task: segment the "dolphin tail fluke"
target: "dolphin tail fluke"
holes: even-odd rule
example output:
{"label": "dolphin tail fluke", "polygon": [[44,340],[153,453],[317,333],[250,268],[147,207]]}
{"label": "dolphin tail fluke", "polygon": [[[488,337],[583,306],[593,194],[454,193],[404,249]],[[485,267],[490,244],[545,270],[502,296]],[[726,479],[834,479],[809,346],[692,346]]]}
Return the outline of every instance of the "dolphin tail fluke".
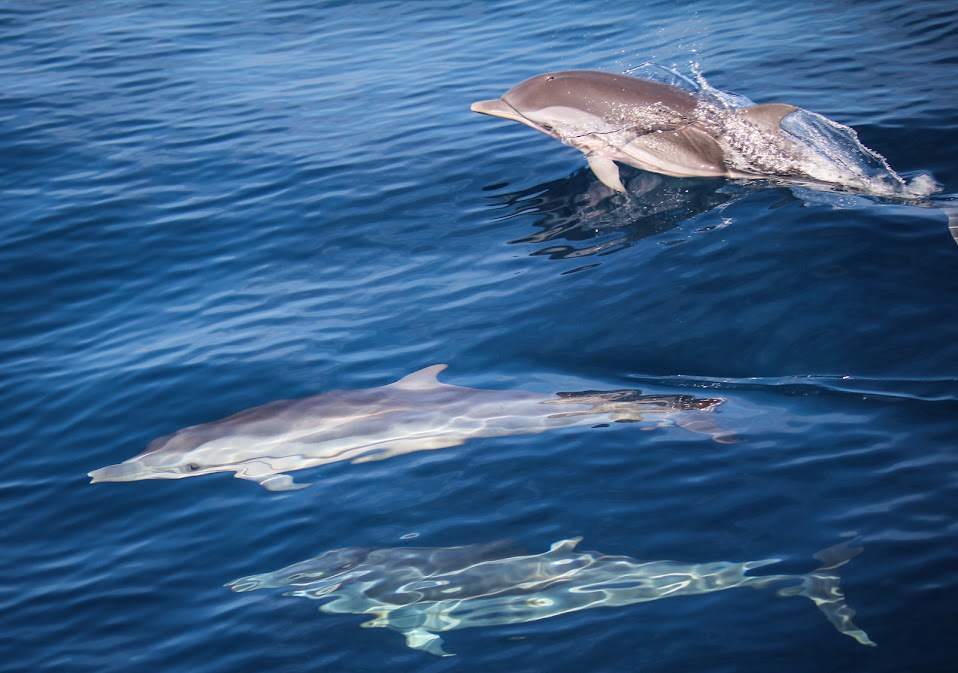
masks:
{"label": "dolphin tail fluke", "polygon": [[822,562],[822,567],[802,577],[802,584],[783,589],[778,592],[780,596],[804,596],[813,601],[837,630],[864,645],[875,646],[876,644],[853,621],[855,611],[847,605],[840,583],[839,568],[861,553],[861,547],[854,547],[844,542],[816,553],[815,557]]}
{"label": "dolphin tail fluke", "polygon": [[948,218],[949,231],[956,242],[958,242],[958,202],[952,203],[951,202],[941,204],[940,207]]}
{"label": "dolphin tail fluke", "polygon": [[414,629],[403,632],[407,646],[413,649],[421,650],[437,656],[447,657],[455,655],[444,650],[442,646],[443,642],[439,636],[423,629]]}

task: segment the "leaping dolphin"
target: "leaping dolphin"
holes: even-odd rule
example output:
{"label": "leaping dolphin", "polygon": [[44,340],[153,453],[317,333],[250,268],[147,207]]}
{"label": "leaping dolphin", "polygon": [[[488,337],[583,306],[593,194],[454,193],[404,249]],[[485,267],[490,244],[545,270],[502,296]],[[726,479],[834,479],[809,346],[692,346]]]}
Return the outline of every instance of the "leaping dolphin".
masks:
{"label": "leaping dolphin", "polygon": [[92,482],[176,479],[226,471],[275,491],[303,488],[284,473],[345,460],[360,462],[383,459],[410,452],[458,446],[472,438],[542,433],[548,429],[607,422],[672,421],[692,431],[711,435],[717,441],[736,441],[700,417],[687,418],[685,412],[710,411],[725,401],[720,398],[697,398],[690,395],[644,395],[638,390],[564,392],[547,394],[529,392],[474,389],[441,383],[436,376],[448,366],[443,364],[427,367],[384,387],[331,392],[297,400],[283,400],[250,409],[218,421],[190,427],[153,441],[143,453],[124,462],[89,472]]}
{"label": "leaping dolphin", "polygon": [[[874,176],[852,164],[874,162],[881,158],[854,140],[851,157],[828,157],[829,151],[782,130],[781,120],[801,109],[792,105],[775,103],[736,108],[676,86],[620,74],[583,70],[570,70],[537,75],[518,84],[497,99],[472,103],[472,111],[522,123],[582,151],[598,179],[613,190],[626,193],[615,162],[674,177],[787,178],[829,184],[877,195],[913,197],[927,194],[908,194],[905,182],[882,161]],[[842,128],[854,139],[853,131],[816,115],[834,128]]]}
{"label": "leaping dolphin", "polygon": [[327,613],[367,615],[373,617],[361,626],[390,628],[403,634],[409,647],[440,656],[449,656],[438,633],[460,628],[526,623],[590,608],[623,606],[677,596],[697,595],[741,587],[764,588],[778,585],[778,595],[809,597],[838,631],[865,645],[875,645],[853,621],[854,611],[847,605],[839,583],[838,569],[862,550],[843,543],[815,554],[822,567],[806,575],[752,575],[750,571],[779,562],[777,558],[746,562],[681,563],[670,561],[641,561],[625,556],[614,556],[574,550],[581,537],[555,542],[547,552],[529,555],[500,544],[431,548],[342,548],[270,573],[244,577],[227,584],[238,593],[264,588],[282,588],[286,595],[326,601],[319,609]]}

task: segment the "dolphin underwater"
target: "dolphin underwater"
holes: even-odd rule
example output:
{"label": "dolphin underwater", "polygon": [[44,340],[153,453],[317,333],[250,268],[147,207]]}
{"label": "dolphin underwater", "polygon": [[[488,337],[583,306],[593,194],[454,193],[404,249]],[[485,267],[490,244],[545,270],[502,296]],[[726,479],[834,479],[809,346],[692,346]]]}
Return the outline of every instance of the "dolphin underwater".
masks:
{"label": "dolphin underwater", "polygon": [[581,537],[555,542],[547,552],[532,555],[514,552],[506,543],[438,548],[339,549],[271,573],[243,577],[228,584],[235,593],[267,588],[286,589],[284,595],[326,601],[319,609],[327,613],[368,615],[373,617],[361,626],[390,628],[403,634],[409,647],[440,656],[449,656],[438,633],[463,628],[526,623],[590,608],[623,606],[678,596],[697,595],[741,587],[764,588],[779,585],[778,595],[809,597],[838,631],[865,645],[875,645],[853,621],[854,611],[847,605],[839,584],[838,569],[862,550],[842,543],[814,555],[823,565],[807,575],[749,575],[749,571],[779,562],[777,558],[746,562],[681,563],[670,561],[641,561],[625,556],[613,556],[574,550]]}
{"label": "dolphin underwater", "polygon": [[[581,69],[539,74],[518,84],[497,99],[472,103],[472,111],[520,122],[583,152],[596,178],[615,191],[626,193],[616,162],[672,177],[788,178],[884,196],[920,198],[934,188],[926,177],[909,187],[881,158],[860,144],[852,130],[789,104],[774,103],[734,108],[722,100],[671,85],[627,75]],[[827,123],[805,140],[781,128],[782,119],[799,111]],[[834,134],[838,128],[848,133],[832,148],[833,158],[815,136]],[[872,174],[853,165],[860,162],[875,164]],[[851,144],[850,160],[836,147]]]}
{"label": "dolphin underwater", "polygon": [[304,488],[284,472],[344,461],[362,462],[383,459],[410,452],[459,446],[471,438],[534,434],[556,428],[612,422],[654,421],[661,425],[672,422],[723,442],[735,441],[700,416],[688,418],[685,412],[710,412],[725,401],[721,398],[699,398],[689,395],[644,395],[636,390],[562,392],[554,394],[476,389],[441,383],[436,376],[448,366],[443,363],[422,369],[384,387],[331,392],[297,400],[282,400],[249,409],[219,421],[189,427],[153,441],[142,454],[123,462],[89,472],[93,482],[176,479],[232,470],[237,478],[255,481],[272,492]]}

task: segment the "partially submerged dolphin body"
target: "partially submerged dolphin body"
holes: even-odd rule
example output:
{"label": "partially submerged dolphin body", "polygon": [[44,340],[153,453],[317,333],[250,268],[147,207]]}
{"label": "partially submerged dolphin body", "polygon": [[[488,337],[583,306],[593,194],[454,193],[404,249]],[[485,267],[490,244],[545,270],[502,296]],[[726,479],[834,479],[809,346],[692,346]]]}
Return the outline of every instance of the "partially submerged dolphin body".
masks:
{"label": "partially submerged dolphin body", "polygon": [[270,490],[280,491],[303,488],[284,473],[345,460],[359,462],[382,459],[410,452],[457,446],[472,438],[533,434],[556,428],[612,422],[674,422],[693,431],[709,434],[718,441],[734,441],[699,415],[688,418],[684,412],[711,411],[725,400],[718,398],[697,398],[690,395],[644,395],[638,390],[589,391],[549,394],[520,391],[480,390],[441,383],[436,375],[447,367],[441,364],[422,369],[389,385],[377,388],[331,392],[298,400],[284,400],[249,409],[219,421],[190,427],[153,441],[143,453],[124,462],[89,472],[92,482],[176,479],[232,470],[237,478],[255,481]]}
{"label": "partially submerged dolphin body", "polygon": [[[725,100],[656,81],[600,71],[570,70],[543,74],[527,79],[496,99],[473,103],[472,111],[520,122],[582,151],[598,179],[613,190],[625,192],[615,161],[648,171],[676,177],[787,178],[826,184],[877,195],[920,198],[935,190],[929,177],[919,181],[914,194],[878,155],[860,144],[852,131],[815,114],[831,134],[840,129],[845,133],[835,145],[854,144],[854,148],[832,148],[834,156],[821,146],[823,135],[818,127],[809,142],[782,129],[782,119],[796,112],[814,115],[791,105],[776,103],[732,108]],[[874,165],[874,172],[854,165],[859,162]]]}
{"label": "partially submerged dolphin body", "polygon": [[849,608],[839,585],[838,569],[862,550],[842,544],[815,554],[823,566],[807,575],[749,575],[749,571],[778,562],[777,558],[746,562],[681,563],[669,561],[639,561],[629,557],[574,551],[581,537],[555,542],[547,552],[531,555],[516,552],[503,543],[442,548],[339,549],[271,573],[243,577],[228,584],[236,593],[265,588],[286,589],[285,595],[328,601],[319,608],[326,613],[370,615],[363,627],[388,627],[403,634],[409,647],[448,657],[438,633],[455,629],[530,622],[584,609],[621,606],[672,597],[710,593],[740,587],[764,588],[779,585],[779,596],[803,596],[811,599],[838,631],[865,645],[875,645],[853,622],[854,611]]}

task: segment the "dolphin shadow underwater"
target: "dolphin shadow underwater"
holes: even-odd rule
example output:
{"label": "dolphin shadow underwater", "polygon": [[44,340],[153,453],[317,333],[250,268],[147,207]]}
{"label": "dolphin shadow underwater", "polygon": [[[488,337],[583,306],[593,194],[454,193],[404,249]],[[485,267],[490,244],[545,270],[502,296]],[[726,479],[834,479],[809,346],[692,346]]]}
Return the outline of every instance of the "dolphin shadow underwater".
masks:
{"label": "dolphin shadow underwater", "polygon": [[389,628],[403,634],[409,647],[440,656],[450,656],[438,634],[455,629],[525,623],[592,608],[624,606],[667,598],[697,595],[743,587],[758,589],[778,587],[778,596],[800,596],[810,599],[837,631],[864,645],[875,645],[852,620],[855,613],[847,604],[839,583],[839,569],[862,550],[843,543],[816,553],[821,566],[807,575],[751,575],[750,571],[777,563],[779,558],[745,562],[682,563],[671,561],[641,561],[627,556],[575,551],[580,538],[557,541],[546,552],[529,555],[504,542],[453,547],[376,549],[357,547],[334,550],[274,572],[243,577],[227,584],[235,593],[261,589],[282,589],[285,595],[323,601],[320,610],[327,613],[364,615],[371,618],[362,627]]}
{"label": "dolphin shadow underwater", "polygon": [[344,461],[356,463],[384,459],[412,452],[459,446],[471,439],[536,434],[557,428],[614,423],[653,423],[657,426],[677,425],[725,443],[739,441],[713,424],[706,415],[725,402],[724,398],[699,398],[685,394],[644,394],[639,390],[588,390],[573,392],[539,393],[520,390],[487,390],[463,387],[440,382],[437,377],[448,365],[440,364],[417,371],[391,384],[377,388],[335,391],[297,400],[281,400],[243,411],[222,420],[189,427],[153,441],[141,455],[90,472],[91,483],[184,478],[219,472],[233,472],[235,477],[256,482],[271,491],[294,490],[308,485],[295,483],[287,472]]}

